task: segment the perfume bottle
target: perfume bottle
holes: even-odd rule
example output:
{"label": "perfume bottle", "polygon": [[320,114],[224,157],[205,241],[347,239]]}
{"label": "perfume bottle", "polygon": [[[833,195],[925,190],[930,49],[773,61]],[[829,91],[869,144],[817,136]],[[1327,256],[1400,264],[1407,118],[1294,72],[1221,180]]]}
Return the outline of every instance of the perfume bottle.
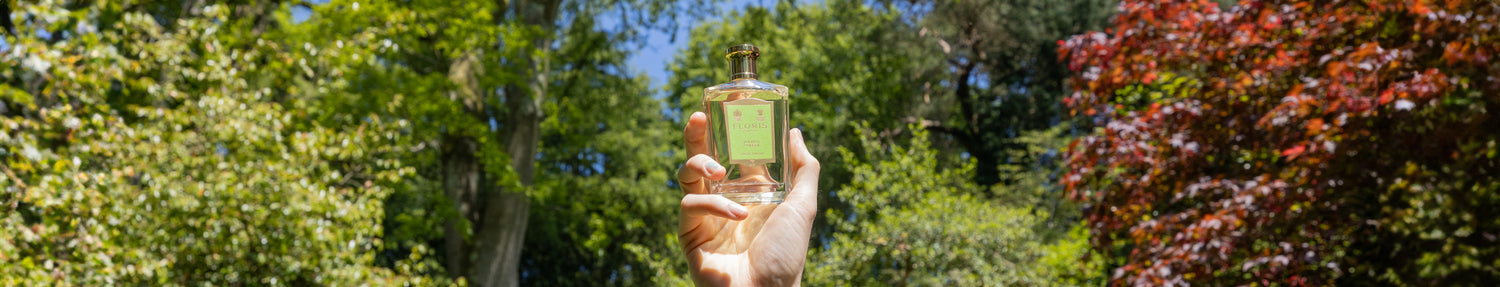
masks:
{"label": "perfume bottle", "polygon": [[723,180],[709,182],[709,192],[721,195],[742,204],[769,204],[782,202],[785,197],[788,170],[787,140],[789,128],[788,123],[788,87],[764,82],[757,80],[756,62],[760,54],[758,48],[749,44],[730,46],[726,51],[726,57],[730,63],[730,81],[704,90],[703,109],[709,115],[708,124],[710,128],[710,155],[726,167],[727,173]]}

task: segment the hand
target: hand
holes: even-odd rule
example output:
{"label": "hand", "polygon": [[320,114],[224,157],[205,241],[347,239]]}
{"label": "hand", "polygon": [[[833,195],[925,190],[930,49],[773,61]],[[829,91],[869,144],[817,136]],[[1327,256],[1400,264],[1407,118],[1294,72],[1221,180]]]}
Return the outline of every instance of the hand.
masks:
{"label": "hand", "polygon": [[678,181],[685,195],[681,203],[679,238],[690,264],[690,271],[696,284],[702,286],[799,286],[817,206],[817,188],[820,163],[809,153],[799,129],[789,131],[789,149],[792,178],[785,201],[780,204],[769,204],[745,206],[715,194],[707,194],[708,180],[723,180],[727,170],[708,155],[707,120],[705,113],[697,112],[690,116],[684,135],[690,159],[678,172]]}

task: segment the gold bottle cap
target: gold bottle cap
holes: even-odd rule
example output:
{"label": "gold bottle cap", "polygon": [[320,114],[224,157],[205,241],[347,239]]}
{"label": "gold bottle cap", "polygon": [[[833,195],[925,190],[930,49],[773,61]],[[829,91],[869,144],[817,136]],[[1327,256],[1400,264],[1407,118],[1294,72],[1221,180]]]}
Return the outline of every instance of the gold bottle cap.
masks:
{"label": "gold bottle cap", "polygon": [[756,67],[756,61],[759,56],[759,49],[751,44],[741,44],[732,46],[726,49],[726,57],[731,64],[731,79],[751,78],[752,79],[757,78]]}

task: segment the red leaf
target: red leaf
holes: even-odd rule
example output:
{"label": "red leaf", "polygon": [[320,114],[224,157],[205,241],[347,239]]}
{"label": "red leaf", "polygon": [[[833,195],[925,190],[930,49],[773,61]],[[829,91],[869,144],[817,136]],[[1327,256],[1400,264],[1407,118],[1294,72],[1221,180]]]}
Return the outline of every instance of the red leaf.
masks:
{"label": "red leaf", "polygon": [[1299,145],[1294,147],[1286,149],[1281,152],[1282,156],[1285,156],[1290,158],[1294,158],[1302,154],[1305,150],[1305,145]]}
{"label": "red leaf", "polygon": [[1324,123],[1323,119],[1319,118],[1316,118],[1309,121],[1306,125],[1307,132],[1309,135],[1316,134],[1322,131]]}

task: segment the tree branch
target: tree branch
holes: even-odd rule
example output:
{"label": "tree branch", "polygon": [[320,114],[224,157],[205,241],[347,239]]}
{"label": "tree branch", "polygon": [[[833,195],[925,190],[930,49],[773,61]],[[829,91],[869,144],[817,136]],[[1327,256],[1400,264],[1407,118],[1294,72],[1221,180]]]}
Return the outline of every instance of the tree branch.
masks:
{"label": "tree branch", "polygon": [[928,131],[942,133],[953,137],[971,151],[978,147],[973,145],[977,143],[974,139],[976,134],[974,134],[964,130],[946,126],[937,121],[917,118],[913,117],[906,117],[902,121],[909,124],[917,123],[922,128]]}
{"label": "tree branch", "polygon": [[977,134],[978,130],[977,116],[974,105],[970,80],[977,65],[971,59],[968,63],[959,66],[956,77],[955,98],[960,102],[961,108],[961,116],[963,117],[968,129],[967,133]]}

